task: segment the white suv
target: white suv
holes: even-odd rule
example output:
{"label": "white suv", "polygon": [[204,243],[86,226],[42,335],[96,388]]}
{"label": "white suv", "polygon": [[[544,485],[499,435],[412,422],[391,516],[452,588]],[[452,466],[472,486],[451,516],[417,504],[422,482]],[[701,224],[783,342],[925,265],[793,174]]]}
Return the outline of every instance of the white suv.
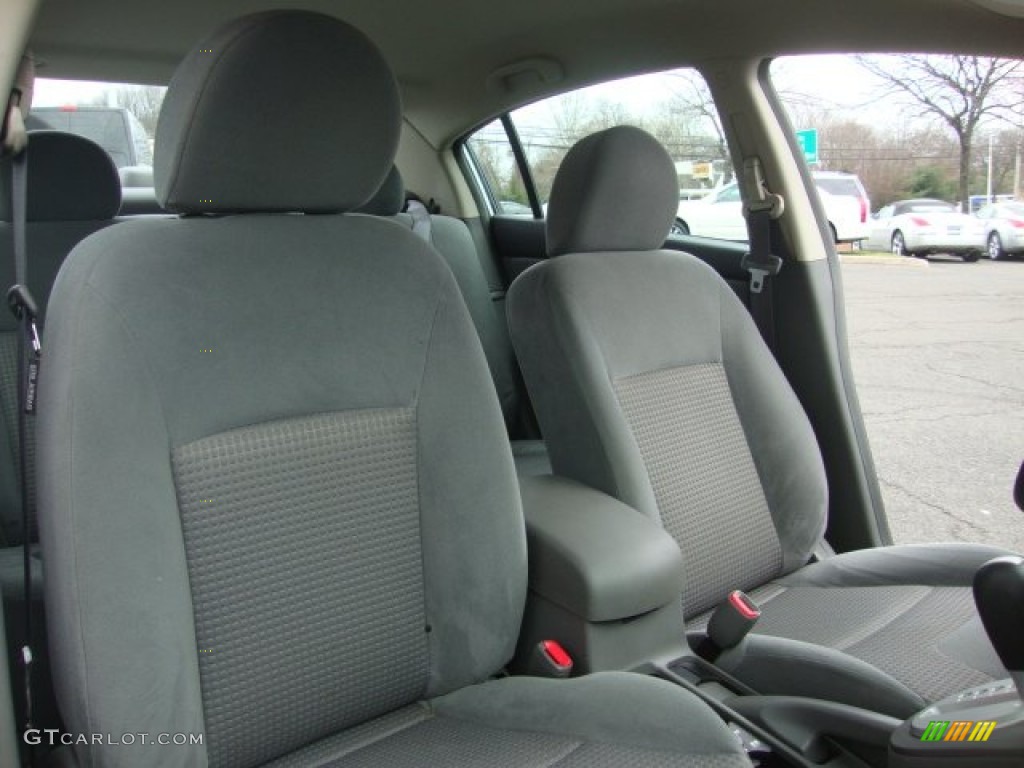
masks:
{"label": "white suv", "polygon": [[[742,203],[738,186],[735,182],[719,188],[699,200],[680,202],[673,233],[712,237],[741,241],[749,239],[742,211]],[[833,237],[836,242],[850,242],[862,240],[868,236],[869,200],[857,175],[834,172],[814,172],[812,176],[819,193]]]}
{"label": "white suv", "polygon": [[870,200],[858,175],[839,172],[815,171],[812,176],[822,198],[836,242],[846,242],[859,241],[867,238],[870,231],[869,221],[871,210]]}

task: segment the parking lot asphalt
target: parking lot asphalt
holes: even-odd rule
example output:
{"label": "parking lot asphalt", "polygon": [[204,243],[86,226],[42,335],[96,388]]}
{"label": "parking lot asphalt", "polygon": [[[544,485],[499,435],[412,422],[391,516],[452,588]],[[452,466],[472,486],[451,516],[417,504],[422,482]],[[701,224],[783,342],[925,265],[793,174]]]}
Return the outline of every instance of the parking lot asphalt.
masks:
{"label": "parking lot asphalt", "polygon": [[985,542],[1024,552],[1024,515],[1012,502],[1012,484],[1024,455],[1024,261],[966,263],[936,255],[925,269],[902,269],[867,263],[847,263],[842,266],[851,356],[861,404],[894,540],[899,543],[953,540]]}

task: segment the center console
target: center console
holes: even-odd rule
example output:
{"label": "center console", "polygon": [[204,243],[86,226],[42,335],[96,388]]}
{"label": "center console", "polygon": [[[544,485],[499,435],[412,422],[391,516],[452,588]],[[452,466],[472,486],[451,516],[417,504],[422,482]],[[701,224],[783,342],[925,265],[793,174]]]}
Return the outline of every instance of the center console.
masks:
{"label": "center console", "polygon": [[682,556],[674,540],[658,525],[635,510],[606,495],[569,480],[553,476],[521,477],[520,485],[526,519],[529,554],[529,594],[513,671],[525,671],[538,644],[555,637],[572,652],[576,673],[631,668],[653,657],[681,655],[685,648],[680,591],[683,575]]}
{"label": "center console", "polygon": [[[515,673],[556,675],[622,669],[659,676],[691,691],[715,710],[737,735],[755,766],[922,768],[928,767],[1024,768],[1024,675],[1013,671],[1013,678],[963,692],[935,704],[904,721],[861,708],[810,697],[761,695],[695,653],[686,641],[681,606],[682,562],[677,544],[659,525],[613,498],[561,477],[545,476],[520,478],[530,553],[530,592],[516,656],[509,670]],[[1024,670],[1024,559],[1001,558],[982,567],[975,582],[975,596],[984,625],[1007,670]],[[537,665],[553,643],[556,651],[554,663]],[[742,634],[729,623],[722,622],[722,637]]]}

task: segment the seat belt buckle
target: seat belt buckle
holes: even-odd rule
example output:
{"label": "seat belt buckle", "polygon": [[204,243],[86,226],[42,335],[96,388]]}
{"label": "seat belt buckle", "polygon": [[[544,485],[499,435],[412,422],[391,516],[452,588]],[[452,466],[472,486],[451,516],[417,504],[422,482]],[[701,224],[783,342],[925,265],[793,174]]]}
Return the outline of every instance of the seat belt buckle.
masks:
{"label": "seat belt buckle", "polygon": [[16,318],[21,321],[27,318],[30,321],[34,322],[38,315],[38,308],[34,298],[28,288],[21,284],[15,284],[9,289],[7,294],[8,306]]}
{"label": "seat belt buckle", "polygon": [[751,293],[759,294],[763,291],[765,280],[769,277],[775,277],[781,270],[783,262],[781,258],[772,254],[767,254],[767,258],[763,257],[757,258],[751,252],[747,252],[741,262],[741,267],[750,273],[751,277],[750,286]]}
{"label": "seat belt buckle", "polygon": [[727,599],[717,606],[711,616],[707,626],[707,642],[710,647],[705,650],[714,657],[707,660],[713,661],[718,655],[739,645],[757,622],[761,614],[760,609],[752,599],[741,590],[735,590],[728,595]]}
{"label": "seat belt buckle", "polygon": [[42,348],[36,320],[38,312],[35,300],[28,288],[20,284],[15,284],[8,292],[8,305],[21,327],[26,346],[26,364],[23,376],[24,391],[21,397],[23,412],[30,415],[36,411],[36,397]]}
{"label": "seat belt buckle", "polygon": [[16,319],[25,326],[32,353],[35,358],[40,357],[42,349],[36,321],[38,316],[38,307],[30,291],[25,285],[16,284],[9,289],[7,296],[8,305]]}
{"label": "seat belt buckle", "polygon": [[566,678],[570,676],[573,666],[573,660],[560,643],[554,640],[545,640],[536,644],[531,653],[527,666],[527,674],[534,676],[553,678]]}

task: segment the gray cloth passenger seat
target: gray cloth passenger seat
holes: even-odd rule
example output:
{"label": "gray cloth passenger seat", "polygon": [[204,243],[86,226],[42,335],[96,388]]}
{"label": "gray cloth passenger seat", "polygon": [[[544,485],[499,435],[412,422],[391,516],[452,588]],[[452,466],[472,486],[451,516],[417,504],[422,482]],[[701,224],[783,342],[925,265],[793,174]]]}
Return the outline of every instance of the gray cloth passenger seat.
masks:
{"label": "gray cloth passenger seat", "polygon": [[634,766],[641,768],[740,768],[751,763],[725,723],[695,695],[662,679],[618,671],[563,681],[497,676],[513,655],[525,604],[528,577],[525,526],[511,452],[483,352],[451,272],[429,244],[393,222],[350,213],[372,196],[394,161],[402,119],[398,87],[382,55],[362,33],[331,16],[301,11],[270,11],[232,20],[189,52],[170,82],[156,130],[156,186],[162,207],[185,215],[181,219],[133,222],[106,229],[76,247],[58,277],[51,299],[46,365],[39,392],[39,508],[51,650],[62,713],[70,734],[203,734],[202,743],[75,743],[77,763],[95,768],[309,766]]}
{"label": "gray cloth passenger seat", "polygon": [[698,627],[732,589],[752,590],[762,602],[762,619],[744,644],[718,658],[718,663],[762,693],[818,696],[905,717],[930,702],[961,689],[1007,675],[982,629],[970,587],[975,570],[990,558],[1009,553],[991,546],[956,544],[879,547],[808,563],[825,529],[829,497],[821,455],[809,420],[742,303],[716,272],[692,255],[661,249],[678,205],[678,178],[669,155],[653,137],[636,128],[618,127],[584,138],[567,155],[554,180],[547,220],[548,259],[523,272],[509,289],[511,334],[556,472],[614,496],[659,522],[677,541],[684,558],[683,606],[686,619]]}
{"label": "gray cloth passenger seat", "polygon": [[[39,307],[40,334],[45,324],[48,300],[59,269],[74,246],[89,235],[113,224],[121,202],[120,180],[112,159],[100,146],[87,138],[55,130],[29,131],[26,224],[28,285]],[[0,504],[0,592],[2,598],[12,680],[20,680],[22,672],[15,659],[24,638],[24,603],[23,536],[18,429],[18,345],[16,320],[4,304],[0,309]],[[46,650],[41,563],[37,546],[32,549],[32,589],[35,659],[33,685],[36,725],[51,726],[57,721]],[[10,160],[0,160],[0,288],[5,292],[15,282],[12,233],[13,219]],[[27,491],[30,507],[35,508],[35,447],[34,417],[26,422]],[[19,711],[22,704],[20,690],[15,702]],[[38,540],[33,530],[29,543]]]}
{"label": "gray cloth passenger seat", "polygon": [[[550,474],[551,469],[546,447],[542,440],[518,438],[517,432],[523,420],[522,412],[528,405],[509,334],[504,302],[495,302],[481,260],[484,256],[480,254],[465,223],[453,216],[429,215],[429,242],[444,259],[451,270],[469,311],[484,350],[509,434],[517,471],[520,476]],[[373,198],[359,209],[359,213],[390,218],[417,232],[415,216],[402,212],[406,202],[404,181],[396,165]]]}

